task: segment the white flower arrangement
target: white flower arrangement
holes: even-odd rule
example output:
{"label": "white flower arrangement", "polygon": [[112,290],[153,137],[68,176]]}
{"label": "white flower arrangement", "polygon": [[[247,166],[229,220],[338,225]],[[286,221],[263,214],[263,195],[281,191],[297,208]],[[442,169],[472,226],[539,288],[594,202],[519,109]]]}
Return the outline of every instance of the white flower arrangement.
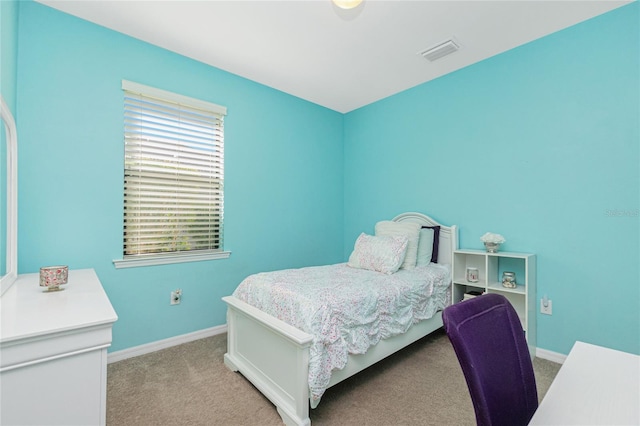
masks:
{"label": "white flower arrangement", "polygon": [[503,244],[506,240],[502,235],[493,233],[487,232],[480,238],[482,242],[487,243]]}

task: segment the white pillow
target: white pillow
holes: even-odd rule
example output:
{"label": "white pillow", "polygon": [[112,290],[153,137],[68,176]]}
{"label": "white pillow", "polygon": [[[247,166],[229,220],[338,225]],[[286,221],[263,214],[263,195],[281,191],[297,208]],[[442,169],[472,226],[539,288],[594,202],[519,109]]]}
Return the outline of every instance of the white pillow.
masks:
{"label": "white pillow", "polygon": [[398,270],[404,259],[408,242],[407,236],[373,236],[361,233],[355,243],[354,250],[349,258],[348,265],[355,268],[371,270],[381,272],[387,274],[392,274]]}
{"label": "white pillow", "polygon": [[433,251],[434,230],[429,228],[421,228],[418,246],[416,266],[422,266],[430,264],[432,259]]}
{"label": "white pillow", "polygon": [[375,224],[375,236],[406,236],[408,239],[408,244],[405,258],[401,268],[406,269],[411,269],[415,268],[417,260],[418,244],[420,233],[421,225],[413,222],[404,222],[382,221]]}

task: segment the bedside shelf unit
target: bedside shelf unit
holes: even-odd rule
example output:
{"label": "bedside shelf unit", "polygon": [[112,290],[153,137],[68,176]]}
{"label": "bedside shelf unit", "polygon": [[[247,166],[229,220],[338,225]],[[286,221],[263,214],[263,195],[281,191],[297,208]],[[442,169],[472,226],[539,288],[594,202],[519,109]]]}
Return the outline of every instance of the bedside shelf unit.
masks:
{"label": "bedside shelf unit", "polygon": [[[472,291],[503,294],[515,308],[523,327],[531,355],[534,356],[536,344],[536,258],[535,254],[508,252],[489,253],[483,250],[466,250],[455,250],[453,258],[453,272],[452,303],[457,303],[463,300],[465,293]],[[501,280],[504,271],[515,272],[517,284],[516,288],[507,288],[503,286]],[[470,266],[478,269],[478,282],[469,282],[466,278],[466,271]]]}

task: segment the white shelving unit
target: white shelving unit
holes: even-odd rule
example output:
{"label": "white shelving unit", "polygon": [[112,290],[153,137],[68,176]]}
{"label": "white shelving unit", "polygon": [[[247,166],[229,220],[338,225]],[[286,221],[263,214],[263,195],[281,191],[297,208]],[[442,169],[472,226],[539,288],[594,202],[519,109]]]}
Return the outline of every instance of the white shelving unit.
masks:
{"label": "white shelving unit", "polygon": [[[503,252],[491,253],[481,250],[455,250],[453,260],[453,277],[452,302],[457,303],[463,300],[465,293],[472,291],[503,294],[515,308],[523,327],[531,356],[535,355],[536,341],[536,258],[534,254],[510,252]],[[507,288],[502,285],[502,275],[504,271],[515,272],[517,288]],[[470,266],[478,269],[478,282],[468,282],[465,273]]]}

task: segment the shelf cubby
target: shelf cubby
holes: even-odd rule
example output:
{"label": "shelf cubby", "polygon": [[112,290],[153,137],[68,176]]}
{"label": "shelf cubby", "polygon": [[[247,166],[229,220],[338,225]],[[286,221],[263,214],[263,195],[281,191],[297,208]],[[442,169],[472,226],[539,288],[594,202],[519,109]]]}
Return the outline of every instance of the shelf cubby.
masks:
{"label": "shelf cubby", "polygon": [[[536,335],[536,258],[534,254],[510,252],[500,252],[492,253],[481,250],[474,250],[466,249],[454,251],[453,260],[453,276],[452,303],[458,303],[464,299],[464,295],[470,291],[478,291],[484,293],[498,293],[506,297],[516,310],[523,327],[532,358],[535,353]],[[515,272],[517,286],[513,289],[502,286],[502,275],[504,271]],[[477,268],[479,276],[477,282],[467,282],[467,268]]]}

